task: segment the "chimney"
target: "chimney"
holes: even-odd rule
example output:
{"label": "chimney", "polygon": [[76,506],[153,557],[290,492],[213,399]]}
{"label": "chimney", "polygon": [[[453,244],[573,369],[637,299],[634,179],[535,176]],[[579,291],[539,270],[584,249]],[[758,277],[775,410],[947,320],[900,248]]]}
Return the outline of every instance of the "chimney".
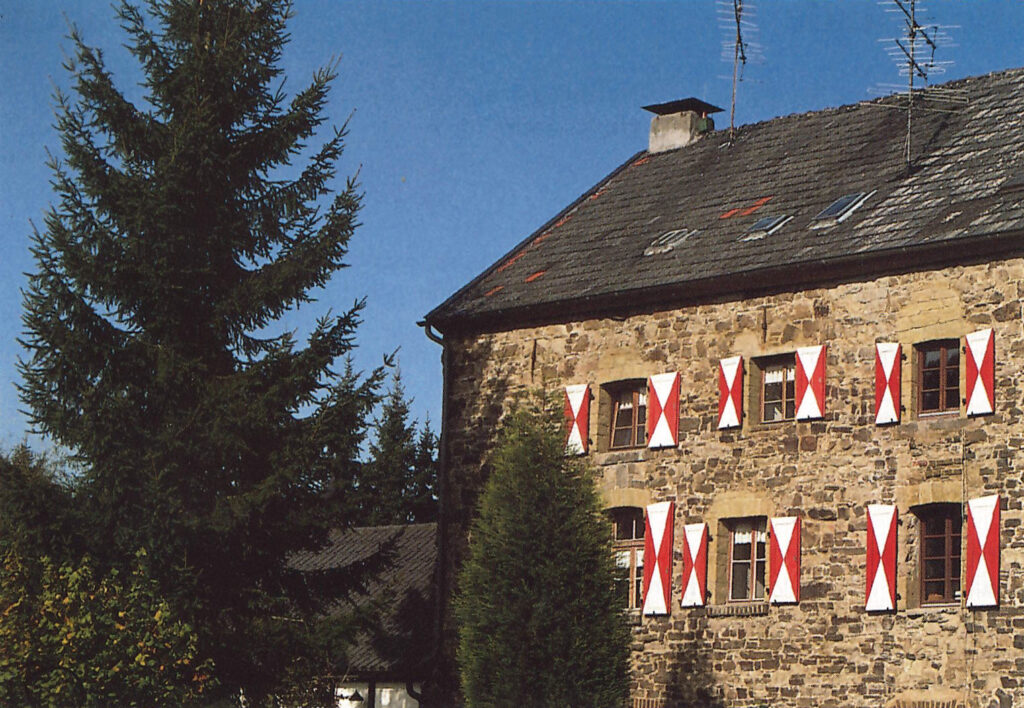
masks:
{"label": "chimney", "polygon": [[654,113],[651,123],[649,143],[649,153],[657,153],[683,147],[697,140],[701,135],[714,129],[714,123],[709,114],[722,111],[722,109],[692,97],[665,103],[643,106],[644,110]]}

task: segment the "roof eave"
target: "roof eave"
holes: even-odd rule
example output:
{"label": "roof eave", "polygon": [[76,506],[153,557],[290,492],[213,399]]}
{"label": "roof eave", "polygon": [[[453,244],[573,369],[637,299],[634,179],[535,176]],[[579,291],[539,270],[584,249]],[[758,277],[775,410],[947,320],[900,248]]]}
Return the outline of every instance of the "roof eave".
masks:
{"label": "roof eave", "polygon": [[455,314],[444,316],[442,304],[425,318],[426,323],[442,333],[504,331],[528,326],[606,316],[627,316],[657,306],[685,306],[738,297],[745,298],[863,277],[867,275],[878,277],[904,272],[915,272],[942,267],[967,264],[1016,253],[1024,255],[1023,230],[973,236],[969,241],[952,244],[946,241],[915,247],[902,247],[868,252],[824,260],[815,260],[656,287],[619,291],[586,297],[498,309],[470,315]]}

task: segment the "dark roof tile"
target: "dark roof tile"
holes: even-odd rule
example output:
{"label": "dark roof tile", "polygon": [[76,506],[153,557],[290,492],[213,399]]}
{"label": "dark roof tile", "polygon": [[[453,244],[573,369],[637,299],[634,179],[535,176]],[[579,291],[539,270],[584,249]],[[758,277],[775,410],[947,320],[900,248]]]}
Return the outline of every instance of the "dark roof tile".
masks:
{"label": "dark roof tile", "polygon": [[[583,303],[588,297],[609,299],[629,293],[665,290],[699,299],[703,282],[770,270],[798,268],[803,263],[828,264],[855,255],[883,254],[895,249],[915,249],[1018,231],[1024,221],[1020,192],[992,202],[1000,185],[1020,169],[1024,156],[1024,70],[1016,69],[952,82],[946,86],[966,90],[971,104],[956,113],[919,113],[915,118],[913,137],[915,169],[908,175],[903,158],[906,123],[905,112],[863,104],[783,117],[738,128],[731,144],[725,131],[716,132],[687,147],[658,154],[639,153],[427,316],[438,328],[528,314],[559,303]],[[813,217],[838,197],[857,192],[874,193],[849,219],[825,229],[811,229]],[[766,213],[790,215],[794,218],[779,231],[763,239],[743,241],[747,227]],[[676,227],[696,230],[686,241],[669,252],[646,256],[642,253],[655,238]],[[949,216],[959,211],[974,213],[968,224]],[[738,293],[747,281],[737,278],[732,286]]]}

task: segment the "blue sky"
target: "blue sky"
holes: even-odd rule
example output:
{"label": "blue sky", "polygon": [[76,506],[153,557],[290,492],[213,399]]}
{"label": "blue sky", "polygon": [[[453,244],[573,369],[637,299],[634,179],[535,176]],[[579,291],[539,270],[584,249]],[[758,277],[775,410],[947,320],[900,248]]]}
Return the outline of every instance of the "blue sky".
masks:
{"label": "blue sky", "polygon": [[[291,43],[285,51],[286,91],[301,88],[316,68],[340,56],[339,75],[327,109],[330,120],[339,125],[351,114],[350,133],[340,175],[359,171],[365,197],[361,226],[350,246],[349,264],[319,296],[319,302],[289,315],[282,326],[302,332],[328,307],[339,309],[366,295],[368,302],[358,340],[357,364],[368,369],[397,347],[415,416],[439,422],[441,389],[440,352],[415,322],[633,153],[646,147],[649,116],[639,106],[691,96],[728,108],[731,66],[721,60],[722,31],[713,1],[419,2],[296,0]],[[14,388],[24,273],[33,267],[28,252],[30,231],[52,199],[45,151],[60,149],[53,124],[53,89],[70,83],[62,68],[68,22],[75,22],[88,43],[101,47],[126,94],[137,96],[137,74],[107,1],[0,0],[0,448],[24,439],[29,429]],[[873,0],[759,0],[755,21],[764,60],[747,66],[738,94],[738,124],[872,98],[871,87],[900,80],[878,39],[898,33],[897,17]],[[954,61],[940,81],[1023,65],[1024,4],[1016,0],[929,0],[924,18],[948,25],[956,44],[936,57]],[[717,115],[718,128],[728,125],[728,114]]]}

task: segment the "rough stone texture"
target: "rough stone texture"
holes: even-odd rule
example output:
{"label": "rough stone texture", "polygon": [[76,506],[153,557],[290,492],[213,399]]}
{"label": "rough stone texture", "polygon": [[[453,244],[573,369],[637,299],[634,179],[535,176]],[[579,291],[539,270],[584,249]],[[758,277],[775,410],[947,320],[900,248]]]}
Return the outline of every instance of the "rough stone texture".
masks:
{"label": "rough stone texture", "polygon": [[[585,382],[592,385],[591,460],[600,468],[603,490],[610,503],[676,500],[676,540],[671,616],[641,619],[634,627],[634,706],[703,705],[709,696],[726,706],[1024,706],[1024,523],[1018,455],[1024,443],[1024,324],[1024,257],[1000,261],[827,285],[814,289],[719,302],[617,319],[597,319],[501,332],[447,337],[450,359],[446,429],[448,472],[445,513],[449,566],[457,566],[495,428],[517,394]],[[917,523],[910,507],[923,503],[954,502],[994,493],[1002,497],[1000,607],[992,610],[917,606]],[[739,616],[721,610],[725,593],[721,576],[719,520],[752,515],[803,517],[802,602]],[[813,422],[757,424],[757,389],[747,366],[743,428],[732,431],[716,430],[718,359],[742,353],[746,361],[815,344],[828,344],[825,419]],[[913,345],[938,338],[957,338],[986,326],[996,330],[996,413],[991,416],[916,418]],[[681,372],[680,443],[675,449],[605,452],[609,416],[600,385],[675,370]],[[896,503],[899,511],[898,610],[891,615],[864,612],[866,504]],[[711,534],[708,576],[712,608],[681,609],[681,524],[707,521]],[[874,342],[895,340],[903,345],[903,424],[883,427],[874,426]]]}

